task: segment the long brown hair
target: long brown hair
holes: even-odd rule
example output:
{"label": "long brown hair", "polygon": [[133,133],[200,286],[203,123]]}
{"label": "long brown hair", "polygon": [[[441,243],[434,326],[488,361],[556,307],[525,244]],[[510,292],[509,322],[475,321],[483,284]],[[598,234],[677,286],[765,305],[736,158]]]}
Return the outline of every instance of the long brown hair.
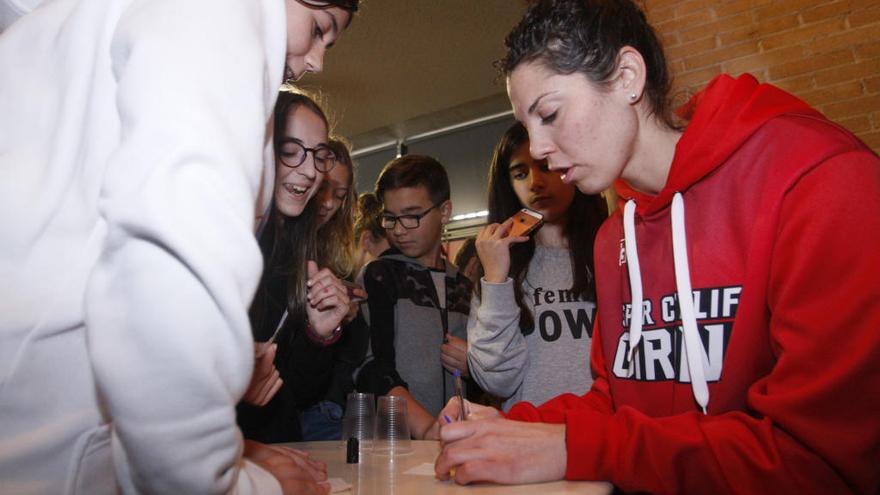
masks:
{"label": "long brown hair", "polygon": [[353,253],[354,243],[354,204],[357,198],[354,183],[355,170],[348,146],[341,138],[334,137],[329,140],[328,145],[334,152],[336,156],[336,167],[346,167],[349,172],[349,178],[347,184],[347,193],[340,207],[328,221],[318,229],[318,241],[322,248],[319,252],[319,264],[329,268],[339,278],[350,278],[354,267]]}
{"label": "long brown hair", "polygon": [[[568,211],[568,222],[563,232],[568,241],[573,277],[572,293],[595,302],[595,288],[593,258],[593,243],[599,227],[607,216],[606,203],[600,195],[587,195],[577,190]],[[495,148],[490,168],[488,182],[488,223],[501,223],[517,212],[523,207],[510,182],[509,164],[513,154],[523,145],[528,143],[527,131],[520,123],[516,123],[507,130]],[[534,329],[534,316],[524,302],[525,295],[522,286],[535,250],[535,239],[531,236],[527,242],[510,245],[511,266],[508,274],[513,280],[515,298],[520,311],[520,328],[526,334]],[[478,270],[481,278],[484,272],[481,265]],[[475,287],[480,290],[479,284]]]}
{"label": "long brown hair", "polygon": [[[289,310],[288,321],[296,329],[303,328],[307,321],[306,305],[307,260],[317,260],[317,203],[311,199],[298,217],[289,217],[280,212],[275,204],[273,191],[272,205],[259,241],[264,260],[263,273],[249,313],[254,334],[257,340],[264,340],[271,336],[284,309]],[[280,91],[276,104],[273,120],[273,142],[275,154],[279,155],[288,119],[300,107],[307,108],[320,118],[329,132],[329,123],[325,113],[312,97],[302,91]],[[287,337],[293,339],[294,331]]]}

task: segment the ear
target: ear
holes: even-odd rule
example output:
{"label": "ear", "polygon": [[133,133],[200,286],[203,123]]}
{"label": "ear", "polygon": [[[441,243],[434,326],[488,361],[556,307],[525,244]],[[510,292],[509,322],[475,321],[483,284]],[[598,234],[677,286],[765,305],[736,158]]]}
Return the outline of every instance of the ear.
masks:
{"label": "ear", "polygon": [[441,216],[441,224],[444,226],[450,222],[452,210],[452,204],[451,200],[447,200],[440,206]]}
{"label": "ear", "polygon": [[646,66],[642,55],[635,49],[629,46],[623,46],[618,53],[617,62],[617,72],[614,78],[615,83],[613,87],[617,95],[630,105],[634,105],[641,101],[645,87],[646,75]]}

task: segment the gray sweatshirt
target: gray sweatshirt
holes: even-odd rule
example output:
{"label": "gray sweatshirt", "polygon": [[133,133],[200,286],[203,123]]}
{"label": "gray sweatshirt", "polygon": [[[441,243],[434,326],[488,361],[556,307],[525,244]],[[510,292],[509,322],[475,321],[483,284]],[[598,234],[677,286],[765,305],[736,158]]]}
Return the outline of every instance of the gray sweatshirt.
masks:
{"label": "gray sweatshirt", "polygon": [[573,297],[570,291],[573,282],[569,250],[564,248],[549,248],[538,245],[523,283],[525,301],[535,316],[535,328],[526,336],[520,329],[519,309],[514,298],[513,282],[509,277],[504,283],[491,283],[481,280],[482,298],[473,296],[468,324],[468,361],[470,372],[479,385],[489,392],[504,398],[503,408],[506,412],[515,403],[525,401],[538,405],[562,393],[584,394],[593,382],[589,363],[592,327],[596,307],[595,302]]}

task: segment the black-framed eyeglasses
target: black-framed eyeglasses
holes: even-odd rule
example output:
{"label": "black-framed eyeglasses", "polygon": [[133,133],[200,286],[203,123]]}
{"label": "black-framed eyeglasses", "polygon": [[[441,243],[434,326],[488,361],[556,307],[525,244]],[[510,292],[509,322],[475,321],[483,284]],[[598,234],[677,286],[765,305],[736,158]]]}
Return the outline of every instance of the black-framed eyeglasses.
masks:
{"label": "black-framed eyeglasses", "polygon": [[331,171],[336,164],[336,155],[332,149],[323,143],[313,148],[309,148],[297,141],[289,140],[282,143],[280,147],[279,156],[281,163],[286,166],[292,168],[297,168],[305,162],[307,155],[311,152],[313,157],[315,168],[320,172],[325,173]]}
{"label": "black-framed eyeglasses", "polygon": [[380,218],[380,222],[382,227],[387,230],[392,230],[398,222],[406,229],[414,229],[419,227],[421,218],[425,216],[430,212],[442,204],[442,201],[435,204],[426,210],[419,214],[392,215],[387,213],[383,213]]}

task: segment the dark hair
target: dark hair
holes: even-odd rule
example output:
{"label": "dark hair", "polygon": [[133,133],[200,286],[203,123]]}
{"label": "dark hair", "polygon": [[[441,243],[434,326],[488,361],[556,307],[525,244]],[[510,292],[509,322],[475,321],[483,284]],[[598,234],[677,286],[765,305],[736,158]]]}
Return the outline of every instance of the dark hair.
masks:
{"label": "dark hair", "polygon": [[338,7],[350,12],[353,13],[358,11],[360,0],[298,0],[302,3],[308,6],[321,9],[333,7]]}
{"label": "dark hair", "polygon": [[432,203],[436,204],[450,199],[450,185],[446,170],[440,162],[430,156],[413,154],[409,154],[393,159],[383,168],[377,181],[375,192],[377,197],[384,202],[383,196],[386,191],[401,188],[422,186],[426,188]]}
{"label": "dark hair", "polygon": [[326,223],[318,228],[318,240],[323,249],[319,250],[319,258],[321,266],[325,266],[331,269],[337,277],[346,278],[351,274],[353,267],[352,251],[354,243],[353,216],[354,203],[356,199],[356,193],[354,187],[354,180],[355,170],[348,146],[339,136],[329,139],[328,146],[336,154],[336,166],[346,167],[349,172],[349,179],[347,185],[348,191],[340,207]]}
{"label": "dark hair", "polygon": [[285,86],[279,93],[276,102],[273,115],[273,145],[276,161],[281,152],[285,130],[289,116],[295,110],[300,107],[306,107],[318,116],[323,122],[329,134],[330,132],[330,124],[326,114],[318,102],[319,97],[290,86]]}
{"label": "dark hair", "polygon": [[385,230],[382,228],[380,219],[382,212],[382,204],[373,192],[366,192],[359,195],[356,215],[354,223],[354,236],[356,240],[360,238],[362,232],[366,231],[369,232],[373,240],[379,240],[385,237]]}
{"label": "dark hair", "polygon": [[[606,203],[600,194],[587,195],[576,189],[573,201],[569,208],[568,221],[563,232],[568,241],[573,277],[572,293],[581,296],[586,300],[595,300],[595,289],[593,257],[594,240],[600,226],[607,215]],[[517,212],[523,207],[514,190],[510,180],[509,165],[513,154],[523,145],[528,143],[527,131],[521,123],[516,123],[505,132],[495,149],[488,176],[488,223],[501,223]],[[520,328],[525,333],[530,333],[534,328],[534,316],[523,301],[526,296],[521,288],[535,250],[535,238],[531,237],[527,242],[512,245],[510,249],[511,261],[509,275],[514,281],[515,298],[520,309]],[[478,270],[482,278],[482,265]]]}
{"label": "dark hair", "polygon": [[617,68],[619,50],[628,45],[641,53],[646,65],[645,93],[652,113],[661,121],[672,128],[678,128],[672,116],[670,100],[671,77],[660,40],[637,5],[630,0],[539,0],[532,3],[521,21],[508,35],[505,41],[506,55],[497,64],[505,76],[509,76],[520,63],[537,61],[558,74],[582,73],[592,82],[600,86],[607,85]]}
{"label": "dark hair", "polygon": [[[274,331],[280,315],[275,313],[286,308],[289,312],[286,327],[295,329],[287,337],[292,339],[298,330],[303,329],[308,320],[306,306],[307,260],[317,260],[317,205],[315,201],[309,201],[301,214],[296,217],[288,217],[279,211],[275,204],[273,192],[272,206],[259,242],[264,261],[263,273],[250,310],[250,316],[253,332],[258,339],[268,338]],[[297,108],[306,107],[320,117],[325,126],[329,126],[324,110],[308,95],[301,92],[282,90],[276,102],[273,119],[273,144],[277,162],[288,119]]]}
{"label": "dark hair", "polygon": [[[478,284],[479,279],[477,275],[479,272],[479,259],[477,255],[475,243],[476,237],[468,237],[463,242],[456,254],[454,258],[453,264],[457,266],[461,272],[470,278],[473,284]],[[464,273],[468,264],[472,259],[476,259],[477,264],[474,272],[470,274]]]}

